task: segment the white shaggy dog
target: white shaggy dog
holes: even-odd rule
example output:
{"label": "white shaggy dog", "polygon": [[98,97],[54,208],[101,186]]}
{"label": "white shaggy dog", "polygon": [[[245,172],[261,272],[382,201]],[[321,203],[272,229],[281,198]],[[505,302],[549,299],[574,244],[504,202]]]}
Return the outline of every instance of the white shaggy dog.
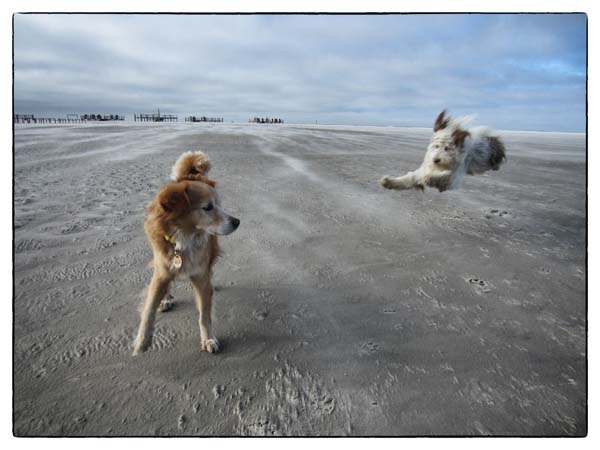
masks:
{"label": "white shaggy dog", "polygon": [[414,188],[423,190],[425,185],[436,188],[441,192],[450,189],[455,189],[459,187],[465,173],[471,175],[484,173],[489,170],[497,170],[506,158],[504,145],[496,134],[491,130],[485,127],[477,127],[466,130],[461,127],[471,118],[453,119],[445,116],[445,111],[441,111],[434,124],[434,133],[425,155],[424,161],[419,168],[400,177],[384,176],[380,181],[382,186],[389,189],[402,190]]}

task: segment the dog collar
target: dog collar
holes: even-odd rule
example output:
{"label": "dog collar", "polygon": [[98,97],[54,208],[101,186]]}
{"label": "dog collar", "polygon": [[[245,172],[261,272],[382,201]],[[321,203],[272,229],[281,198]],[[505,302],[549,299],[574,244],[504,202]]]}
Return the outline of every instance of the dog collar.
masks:
{"label": "dog collar", "polygon": [[173,263],[174,267],[178,269],[181,268],[182,264],[181,250],[176,248],[176,243],[173,239],[173,237],[168,235],[169,234],[165,234],[164,237],[167,242],[171,243],[174,247],[174,252]]}

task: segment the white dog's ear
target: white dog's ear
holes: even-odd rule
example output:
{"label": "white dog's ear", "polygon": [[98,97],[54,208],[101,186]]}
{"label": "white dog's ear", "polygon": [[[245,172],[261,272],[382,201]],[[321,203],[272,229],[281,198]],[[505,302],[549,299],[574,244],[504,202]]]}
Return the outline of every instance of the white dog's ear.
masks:
{"label": "white dog's ear", "polygon": [[464,142],[466,138],[467,137],[471,134],[467,131],[458,128],[453,131],[452,136],[453,141],[456,147],[460,149],[464,148]]}
{"label": "white dog's ear", "polygon": [[436,132],[442,129],[446,128],[449,122],[450,118],[445,118],[445,116],[446,110],[443,110],[438,116],[434,124],[433,130]]}

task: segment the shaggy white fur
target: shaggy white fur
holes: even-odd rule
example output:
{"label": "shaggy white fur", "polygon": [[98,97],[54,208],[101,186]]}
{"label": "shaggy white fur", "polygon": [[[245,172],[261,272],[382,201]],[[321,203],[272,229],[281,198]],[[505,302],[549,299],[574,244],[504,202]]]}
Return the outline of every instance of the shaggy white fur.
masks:
{"label": "shaggy white fur", "polygon": [[451,119],[445,116],[445,111],[441,112],[434,125],[434,133],[425,155],[424,161],[419,168],[400,177],[384,176],[380,181],[382,186],[389,189],[401,190],[414,188],[423,190],[425,186],[437,188],[440,192],[450,189],[455,189],[459,187],[465,174],[471,175],[484,173],[489,170],[497,170],[506,158],[504,145],[496,133],[486,127],[475,127],[467,130],[463,128],[472,118]]}

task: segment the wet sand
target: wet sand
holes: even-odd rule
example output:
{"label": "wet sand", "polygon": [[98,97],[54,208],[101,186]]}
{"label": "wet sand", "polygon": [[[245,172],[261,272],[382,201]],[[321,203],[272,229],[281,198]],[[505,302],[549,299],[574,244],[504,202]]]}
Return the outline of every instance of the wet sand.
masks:
{"label": "wet sand", "polygon": [[[460,191],[388,192],[376,184],[381,175],[403,173],[419,166],[431,130],[403,128],[204,124],[16,126],[15,166],[14,433],[21,436],[232,435],[580,435],[586,434],[586,240],[585,135],[579,134],[503,132],[509,160],[498,173],[466,178]],[[215,331],[223,350],[215,355],[200,352],[196,310],[190,286],[181,279],[172,288],[176,308],[158,316],[152,348],[140,357],[131,357],[133,338],[138,325],[140,294],[150,279],[150,251],[142,229],[145,206],[168,177],[173,163],[183,151],[200,148],[210,155],[224,208],[242,220],[238,231],[220,240],[225,252],[215,269]]]}

